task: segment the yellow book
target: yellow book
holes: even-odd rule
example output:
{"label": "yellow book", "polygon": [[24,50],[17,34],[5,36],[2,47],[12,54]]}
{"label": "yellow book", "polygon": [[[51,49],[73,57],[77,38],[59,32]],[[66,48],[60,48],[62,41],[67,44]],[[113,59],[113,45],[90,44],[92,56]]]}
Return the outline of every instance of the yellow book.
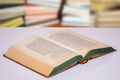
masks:
{"label": "yellow book", "polygon": [[24,4],[25,2],[25,0],[0,0],[0,5],[11,4]]}
{"label": "yellow book", "polygon": [[119,0],[91,0],[91,9],[94,11],[103,11],[117,6],[120,5],[120,4]]}
{"label": "yellow book", "polygon": [[97,27],[100,28],[120,28],[120,23],[97,23]]}
{"label": "yellow book", "polygon": [[21,41],[14,45],[10,47],[6,53],[4,55],[8,58],[21,64],[43,75],[47,77],[53,76],[54,75],[71,67],[77,64],[78,63],[84,64],[85,63],[89,60],[93,58],[95,58],[99,56],[104,55],[116,50],[112,48],[112,47],[100,42],[89,38],[81,35],[75,32],[68,30],[61,30],[63,31],[59,31],[51,32],[46,34],[41,37],[37,36],[32,36],[22,41]]}
{"label": "yellow book", "polygon": [[120,15],[120,10],[115,10],[111,11],[106,11],[98,12],[97,15],[99,17],[119,17]]}
{"label": "yellow book", "polygon": [[20,26],[24,24],[24,21],[22,17],[19,17],[11,20],[5,21],[7,22],[0,23],[0,27],[16,27]]}
{"label": "yellow book", "polygon": [[118,28],[119,27],[120,29],[120,17],[119,19],[120,15],[120,11],[119,10],[115,10],[113,11],[105,11],[99,12],[98,11],[97,16],[95,20],[97,28],[98,27],[111,27],[116,28],[114,27]]}

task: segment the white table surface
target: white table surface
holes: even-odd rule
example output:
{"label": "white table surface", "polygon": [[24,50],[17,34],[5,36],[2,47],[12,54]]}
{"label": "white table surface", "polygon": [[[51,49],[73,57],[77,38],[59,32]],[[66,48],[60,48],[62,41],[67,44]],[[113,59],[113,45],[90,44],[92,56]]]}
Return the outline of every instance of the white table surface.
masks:
{"label": "white table surface", "polygon": [[58,27],[57,29],[53,29],[37,28],[28,28],[30,29],[25,28],[17,29],[19,28],[14,29],[15,28],[11,29],[0,29],[0,80],[120,80],[120,29],[93,29],[76,29],[72,28],[71,30],[77,31],[78,32],[84,35],[94,39],[105,43],[112,46],[113,47],[119,51],[114,52],[111,54],[106,55],[92,60],[88,62],[89,63],[83,65],[79,64],[59,74],[49,78],[46,78],[37,73],[22,66],[21,65],[14,62],[4,57],[3,54],[7,51],[10,46],[23,39],[32,35],[41,35],[47,32],[58,30]]}

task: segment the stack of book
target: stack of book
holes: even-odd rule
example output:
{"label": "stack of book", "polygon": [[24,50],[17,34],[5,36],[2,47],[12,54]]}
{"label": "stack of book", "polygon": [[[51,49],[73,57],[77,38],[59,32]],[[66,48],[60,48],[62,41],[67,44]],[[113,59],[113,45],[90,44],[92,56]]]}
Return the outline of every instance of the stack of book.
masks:
{"label": "stack of book", "polygon": [[3,27],[11,27],[28,26],[48,26],[54,24],[59,24],[69,26],[89,26],[89,4],[90,6],[89,0],[0,0],[0,26]]}
{"label": "stack of book", "polygon": [[40,25],[44,26],[42,25],[46,26],[51,24],[58,23],[59,19],[58,21],[58,16],[62,0],[27,0],[26,4],[25,5],[25,10],[26,10],[25,14],[26,26],[32,26],[30,25],[34,26],[32,25],[36,26]]}
{"label": "stack of book", "polygon": [[107,10],[116,6],[120,3],[117,2],[120,0],[91,0],[91,10],[96,11],[102,11]]}
{"label": "stack of book", "polygon": [[105,1],[97,0],[92,0],[91,3],[92,1],[91,9],[93,14],[91,15],[92,17],[91,18],[92,20],[94,15],[94,21],[93,19],[94,23],[93,21],[95,27],[120,27],[120,18],[119,20],[120,16],[120,1],[118,0],[109,0]]}
{"label": "stack of book", "polygon": [[120,27],[120,10],[116,11],[106,11],[98,13],[96,19],[96,24],[97,22],[96,26],[99,27]]}
{"label": "stack of book", "polygon": [[89,15],[91,14],[89,14],[90,10],[90,4],[89,0],[66,0],[66,3],[65,1],[64,6],[62,10],[62,17],[61,21],[63,25],[67,25],[78,26],[89,26],[90,24],[90,19],[89,21],[90,17]]}
{"label": "stack of book", "polygon": [[23,5],[25,2],[25,0],[0,0],[0,27],[17,27],[25,25],[24,24],[24,16],[25,12],[24,5]]}

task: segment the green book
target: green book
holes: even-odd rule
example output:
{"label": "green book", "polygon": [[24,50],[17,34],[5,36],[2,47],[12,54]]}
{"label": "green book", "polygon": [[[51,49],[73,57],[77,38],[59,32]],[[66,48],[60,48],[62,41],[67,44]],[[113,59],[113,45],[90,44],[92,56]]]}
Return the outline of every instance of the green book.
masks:
{"label": "green book", "polygon": [[10,47],[6,53],[4,55],[8,58],[29,68],[47,77],[49,77],[59,73],[79,63],[82,64],[87,63],[89,60],[109,53],[115,51],[112,47],[100,42],[89,38],[72,31],[68,30],[63,30],[59,31],[54,31],[46,34],[41,37],[37,36],[32,36],[22,41],[21,41],[14,45]]}

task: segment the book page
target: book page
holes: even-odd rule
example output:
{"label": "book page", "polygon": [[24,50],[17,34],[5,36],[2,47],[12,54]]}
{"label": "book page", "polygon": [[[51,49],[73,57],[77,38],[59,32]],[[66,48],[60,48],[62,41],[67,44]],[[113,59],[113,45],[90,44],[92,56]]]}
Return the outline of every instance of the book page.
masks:
{"label": "book page", "polygon": [[[63,30],[63,31],[52,32],[45,35],[44,37],[46,37],[46,38],[55,42],[58,43],[58,44],[63,46],[66,47],[66,48],[78,53],[83,56],[87,55],[86,54],[87,52],[85,51],[89,51],[89,50],[99,48],[106,47],[106,45],[97,41],[93,40],[83,36],[72,31],[67,30]],[[86,52],[85,54],[84,52],[85,52]]]}
{"label": "book page", "polygon": [[44,61],[43,62],[52,66],[57,66],[68,60],[73,57],[77,55],[78,54],[76,54],[73,52],[63,47],[58,45],[43,38],[39,37],[35,37],[28,39],[31,41],[26,40],[23,42],[18,44],[18,45],[20,48],[21,49],[24,51],[25,49],[25,52],[29,55],[34,56],[34,57],[39,59],[40,61]]}

